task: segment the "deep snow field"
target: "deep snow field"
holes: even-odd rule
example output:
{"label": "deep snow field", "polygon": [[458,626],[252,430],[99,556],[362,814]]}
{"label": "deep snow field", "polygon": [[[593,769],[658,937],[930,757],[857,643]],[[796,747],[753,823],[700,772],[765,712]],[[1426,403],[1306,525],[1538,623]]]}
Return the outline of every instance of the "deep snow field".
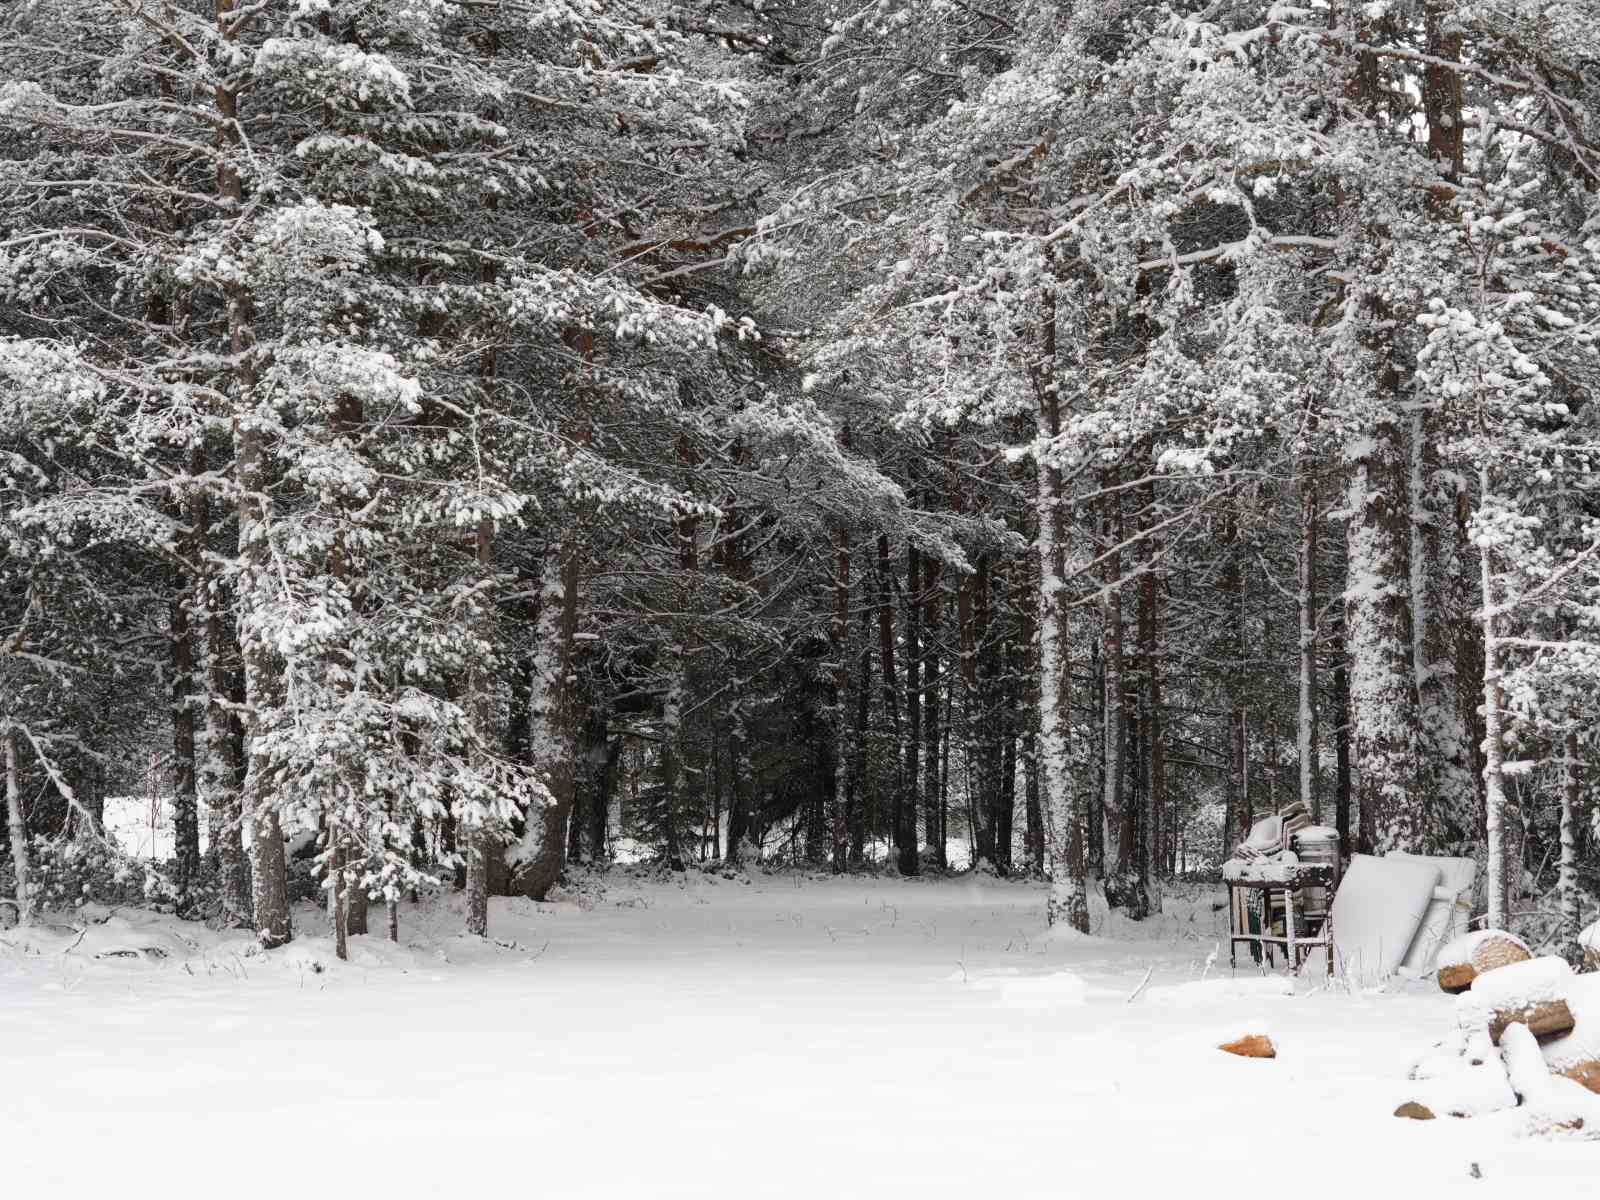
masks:
{"label": "deep snow field", "polygon": [[[36,1198],[114,1196],[618,1197],[1239,1197],[1255,1186],[1293,1197],[1591,1196],[1600,1177],[1600,1142],[1520,1140],[1504,1117],[1416,1122],[1393,1117],[1410,1064],[1452,1026],[1452,1000],[1423,982],[1369,994],[1228,966],[1224,918],[1207,897],[1169,902],[1166,916],[1105,938],[1046,931],[1041,887],[988,879],[833,878],[755,872],[744,878],[601,876],[556,902],[495,901],[492,945],[462,937],[456,899],[402,906],[401,945],[353,938],[351,963],[335,963],[317,911],[297,910],[298,941],[264,956],[248,938],[131,910],[85,909],[52,927],[0,932],[0,1138],[6,1195]],[[1279,1046],[1276,1060],[1239,1059],[1215,1049],[1225,1035],[1266,1031]]]}

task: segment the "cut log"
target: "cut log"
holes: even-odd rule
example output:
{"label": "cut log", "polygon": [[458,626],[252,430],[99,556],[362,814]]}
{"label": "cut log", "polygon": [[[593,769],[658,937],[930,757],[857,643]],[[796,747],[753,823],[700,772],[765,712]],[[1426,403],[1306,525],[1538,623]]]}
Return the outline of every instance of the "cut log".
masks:
{"label": "cut log", "polygon": [[1436,1115],[1425,1106],[1414,1101],[1407,1101],[1396,1108],[1393,1115],[1397,1117],[1418,1120],[1434,1120]]}
{"label": "cut log", "polygon": [[1507,1028],[1515,1024],[1525,1025],[1536,1038],[1551,1038],[1570,1032],[1574,1026],[1573,1015],[1566,1002],[1567,992],[1573,980],[1571,969],[1563,959],[1547,956],[1497,968],[1474,979],[1471,989],[1456,1001],[1460,1026],[1469,1031],[1486,1027],[1492,1041],[1498,1045]]}
{"label": "cut log", "polygon": [[1522,1008],[1496,1011],[1489,1023],[1490,1037],[1496,1044],[1500,1044],[1506,1029],[1515,1024],[1525,1025],[1536,1039],[1547,1039],[1561,1036],[1572,1031],[1576,1025],[1573,1016],[1564,999],[1527,1005]]}
{"label": "cut log", "polygon": [[1265,1035],[1258,1034],[1245,1036],[1222,1044],[1218,1047],[1228,1053],[1244,1057],[1272,1059],[1276,1057],[1276,1050],[1271,1038]]}
{"label": "cut log", "polygon": [[1437,957],[1437,977],[1441,989],[1451,993],[1467,991],[1477,976],[1533,957],[1524,942],[1510,934],[1496,929],[1469,933],[1452,940],[1441,949]]}
{"label": "cut log", "polygon": [[1469,963],[1440,967],[1437,978],[1440,988],[1447,993],[1458,994],[1468,990],[1477,974],[1476,969]]}

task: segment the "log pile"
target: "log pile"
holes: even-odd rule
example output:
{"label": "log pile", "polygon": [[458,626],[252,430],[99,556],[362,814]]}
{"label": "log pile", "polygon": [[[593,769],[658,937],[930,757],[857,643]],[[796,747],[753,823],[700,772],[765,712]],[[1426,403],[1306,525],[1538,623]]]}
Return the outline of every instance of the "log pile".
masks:
{"label": "log pile", "polygon": [[1415,1062],[1395,1116],[1404,1118],[1479,1117],[1502,1113],[1520,1136],[1600,1139],[1600,975],[1577,976],[1560,957],[1527,957],[1526,947],[1507,935],[1472,935],[1474,944],[1440,962],[1441,988],[1459,990],[1459,974],[1445,975],[1447,968],[1469,967],[1474,975],[1456,1002],[1457,1028]]}

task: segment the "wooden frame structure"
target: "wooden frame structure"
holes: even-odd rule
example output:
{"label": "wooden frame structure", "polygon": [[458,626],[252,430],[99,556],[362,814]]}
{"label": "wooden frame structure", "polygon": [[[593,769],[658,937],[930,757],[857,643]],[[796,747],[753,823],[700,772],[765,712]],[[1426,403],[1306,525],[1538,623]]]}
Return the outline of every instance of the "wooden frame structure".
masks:
{"label": "wooden frame structure", "polygon": [[[1273,868],[1283,876],[1274,880],[1239,879],[1226,881],[1229,891],[1230,935],[1230,966],[1237,968],[1237,948],[1241,942],[1258,949],[1269,965],[1275,966],[1275,950],[1281,948],[1290,972],[1295,971],[1316,950],[1325,950],[1330,976],[1334,968],[1331,907],[1340,874],[1336,864],[1316,863]],[[1296,935],[1296,896],[1306,888],[1320,887],[1328,889],[1328,909],[1317,932],[1302,936]],[[1249,930],[1249,893],[1254,891],[1263,893],[1263,930]],[[1272,932],[1273,893],[1282,893],[1284,914],[1284,931],[1281,936]]]}

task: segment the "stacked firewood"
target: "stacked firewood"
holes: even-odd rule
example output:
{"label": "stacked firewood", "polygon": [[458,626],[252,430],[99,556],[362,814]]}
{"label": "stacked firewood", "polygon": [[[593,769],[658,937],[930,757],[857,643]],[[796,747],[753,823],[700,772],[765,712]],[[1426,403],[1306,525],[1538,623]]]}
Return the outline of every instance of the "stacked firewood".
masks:
{"label": "stacked firewood", "polygon": [[1406,1098],[1394,1115],[1419,1119],[1473,1117],[1515,1110],[1509,1118],[1523,1135],[1600,1138],[1600,974],[1575,975],[1566,960],[1553,956],[1535,957],[1519,939],[1503,932],[1489,931],[1458,938],[1441,951],[1438,962],[1439,986],[1458,995],[1455,1028],[1412,1067]]}

